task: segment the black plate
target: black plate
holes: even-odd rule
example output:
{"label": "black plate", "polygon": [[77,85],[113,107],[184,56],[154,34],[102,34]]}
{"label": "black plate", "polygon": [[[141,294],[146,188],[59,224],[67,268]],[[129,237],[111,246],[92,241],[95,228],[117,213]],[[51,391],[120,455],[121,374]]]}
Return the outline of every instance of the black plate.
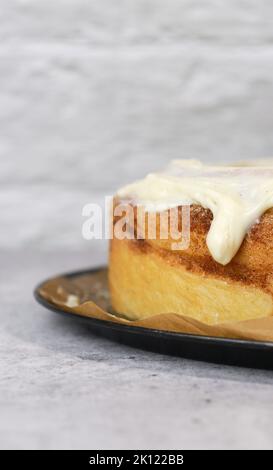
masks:
{"label": "black plate", "polygon": [[[36,300],[42,305],[51,311],[75,318],[86,323],[91,328],[93,332],[114,341],[135,347],[159,353],[177,356],[202,361],[206,361],[221,364],[233,365],[246,367],[268,369],[273,369],[273,342],[265,342],[214,337],[193,335],[180,333],[169,332],[132,326],[122,325],[110,322],[86,317],[68,312],[59,307],[42,297],[39,291],[45,281],[35,288],[34,295]],[[83,271],[79,271],[62,275],[62,277],[70,278],[100,271],[103,268],[92,269],[94,270]]]}

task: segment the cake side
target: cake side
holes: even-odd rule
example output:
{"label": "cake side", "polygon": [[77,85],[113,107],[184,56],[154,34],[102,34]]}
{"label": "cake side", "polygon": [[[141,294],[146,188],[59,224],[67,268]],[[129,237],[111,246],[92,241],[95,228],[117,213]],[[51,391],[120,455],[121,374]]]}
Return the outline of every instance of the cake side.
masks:
{"label": "cake side", "polygon": [[[251,319],[272,315],[273,311],[272,283],[273,275],[273,209],[268,210],[262,217],[259,223],[252,226],[236,255],[228,265],[222,266],[213,259],[206,245],[206,237],[212,221],[212,212],[199,206],[191,206],[190,217],[191,226],[189,247],[182,251],[172,251],[172,240],[170,232],[167,240],[160,239],[157,219],[157,236],[155,240],[148,239],[146,229],[141,239],[127,240],[113,239],[110,248],[109,283],[113,308],[133,320],[160,313],[175,313],[191,317],[210,324]],[[138,223],[138,214],[134,205],[134,232]],[[114,226],[120,218],[115,217]],[[116,198],[115,205],[120,202]]]}

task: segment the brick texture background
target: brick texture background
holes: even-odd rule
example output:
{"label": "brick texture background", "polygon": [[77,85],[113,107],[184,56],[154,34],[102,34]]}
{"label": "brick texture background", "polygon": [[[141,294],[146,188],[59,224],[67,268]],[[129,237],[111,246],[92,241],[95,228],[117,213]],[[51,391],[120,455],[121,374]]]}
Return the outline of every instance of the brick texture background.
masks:
{"label": "brick texture background", "polygon": [[273,3],[268,0],[127,0],[0,0],[0,212],[2,216],[2,229],[0,233],[0,246],[5,249],[23,247],[78,249],[86,249],[86,243],[81,238],[81,206],[88,201],[101,200],[104,193],[110,194],[115,188],[167,163],[172,158],[198,158],[215,161],[265,157],[273,154]]}

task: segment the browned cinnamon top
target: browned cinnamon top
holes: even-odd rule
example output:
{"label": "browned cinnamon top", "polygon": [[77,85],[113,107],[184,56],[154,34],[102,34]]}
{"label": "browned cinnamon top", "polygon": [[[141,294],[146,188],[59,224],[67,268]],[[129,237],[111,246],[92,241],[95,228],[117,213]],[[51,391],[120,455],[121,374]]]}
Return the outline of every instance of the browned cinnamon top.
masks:
{"label": "browned cinnamon top", "polygon": [[[161,240],[159,236],[159,214],[157,214],[157,235],[155,240],[148,239],[146,229],[142,240],[136,240],[136,229],[138,222],[138,213],[135,205],[134,208],[134,228],[135,238],[131,244],[132,248],[139,250],[148,255],[151,250],[155,250],[160,256],[165,257],[168,262],[175,265],[183,265],[187,270],[199,273],[205,275],[212,275],[222,279],[230,279],[247,284],[251,284],[273,293],[273,208],[263,214],[259,222],[253,226],[246,235],[244,240],[238,252],[228,265],[223,266],[215,261],[212,257],[207,247],[206,238],[208,232],[213,218],[211,211],[200,206],[192,205],[190,209],[190,245],[186,250],[180,251],[172,251],[173,240],[170,234],[167,240]],[[121,218],[117,216],[114,220],[114,224]],[[115,205],[119,202],[116,199]],[[181,222],[179,228],[181,231]]]}

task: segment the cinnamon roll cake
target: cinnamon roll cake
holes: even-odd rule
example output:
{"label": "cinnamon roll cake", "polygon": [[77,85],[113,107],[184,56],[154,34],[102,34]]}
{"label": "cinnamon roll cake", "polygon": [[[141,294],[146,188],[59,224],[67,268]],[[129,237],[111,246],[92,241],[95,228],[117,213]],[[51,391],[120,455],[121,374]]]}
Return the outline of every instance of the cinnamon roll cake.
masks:
{"label": "cinnamon roll cake", "polygon": [[[131,319],[139,319],[161,313],[173,313],[194,318],[204,323],[211,324],[254,319],[273,315],[273,165],[257,166],[243,164],[239,166],[206,166],[196,161],[174,161],[164,172],[149,175],[144,179],[119,190],[115,197],[113,224],[113,236],[110,249],[109,282],[113,309]],[[186,237],[181,244],[172,229],[172,211],[177,214],[177,233],[183,237],[183,225]],[[149,217],[153,220],[155,227],[151,237]],[[162,237],[162,220],[166,231]],[[125,217],[125,206],[130,209]]]}

